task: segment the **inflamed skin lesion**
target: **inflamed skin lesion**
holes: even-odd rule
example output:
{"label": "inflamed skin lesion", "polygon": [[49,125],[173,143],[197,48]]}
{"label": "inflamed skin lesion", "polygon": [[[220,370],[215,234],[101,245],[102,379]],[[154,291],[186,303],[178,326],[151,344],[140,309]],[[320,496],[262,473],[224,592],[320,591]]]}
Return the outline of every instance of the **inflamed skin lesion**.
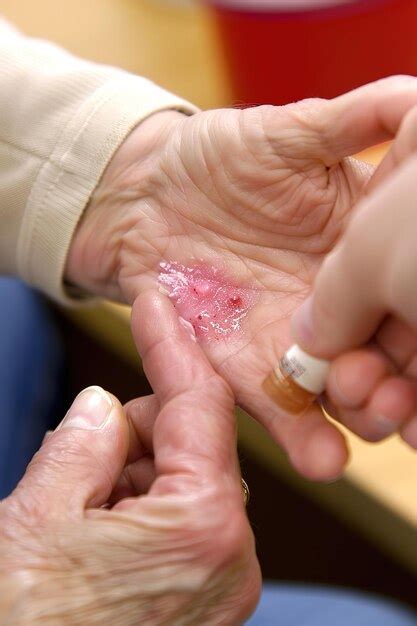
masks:
{"label": "inflamed skin lesion", "polygon": [[242,331],[243,321],[258,299],[258,291],[250,286],[238,285],[221,270],[212,265],[201,262],[186,265],[176,262],[163,261],[160,264],[158,281],[161,289],[170,297],[181,317],[191,323],[198,339],[206,341],[216,341],[229,338]]}

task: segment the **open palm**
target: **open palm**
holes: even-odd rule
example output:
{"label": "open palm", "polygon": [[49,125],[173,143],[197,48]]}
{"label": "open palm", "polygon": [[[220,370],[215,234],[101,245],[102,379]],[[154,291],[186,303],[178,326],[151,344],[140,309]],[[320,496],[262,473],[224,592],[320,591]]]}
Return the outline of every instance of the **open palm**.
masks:
{"label": "open palm", "polygon": [[142,290],[158,287],[157,277],[162,260],[187,265],[196,263],[217,267],[235,283],[256,290],[256,302],[243,322],[243,332],[226,341],[202,342],[210,359],[235,392],[237,403],[262,423],[287,452],[296,469],[310,478],[329,480],[339,474],[348,456],[343,437],[316,407],[297,419],[284,414],[265,394],[260,385],[291,342],[289,323],[292,312],[308,294],[317,269],[342,234],[351,210],[371,175],[370,168],[348,156],[394,135],[405,112],[417,102],[416,80],[401,77],[376,83],[331,101],[310,100],[284,107],[260,107],[243,110],[222,110],[200,113],[188,119],[174,113],[158,113],[138,127],[119,150],[109,166],[73,243],[69,261],[69,277],[91,291],[131,303]]}

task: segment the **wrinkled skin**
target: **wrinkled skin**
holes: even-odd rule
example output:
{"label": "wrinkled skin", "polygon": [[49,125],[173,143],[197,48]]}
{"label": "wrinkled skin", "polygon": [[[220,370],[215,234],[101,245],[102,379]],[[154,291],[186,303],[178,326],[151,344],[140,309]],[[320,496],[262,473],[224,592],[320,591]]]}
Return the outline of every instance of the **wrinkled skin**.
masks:
{"label": "wrinkled skin", "polygon": [[145,289],[156,286],[159,261],[166,260],[190,263],[197,259],[226,269],[233,279],[260,289],[258,302],[245,320],[243,335],[235,340],[203,346],[211,362],[232,388],[238,404],[261,422],[288,454],[295,468],[310,479],[331,480],[340,474],[348,457],[343,435],[314,407],[300,418],[286,415],[264,394],[260,385],[291,341],[289,320],[294,310],[309,293],[315,275],[325,255],[331,251],[342,234],[352,210],[370,178],[371,169],[348,155],[394,136],[404,115],[417,101],[417,84],[414,78],[397,77],[369,85],[332,101],[310,100],[284,107],[262,107],[244,110],[209,111],[187,118],[172,112],[158,113],[140,125],[123,144],[107,169],[76,234],[68,259],[67,274],[69,281],[93,293],[130,303]]}
{"label": "wrinkled skin", "polygon": [[[113,408],[104,426],[92,429],[93,411],[70,410],[63,427],[49,435],[13,494],[0,503],[0,623],[14,625],[90,626],[95,624],[165,626],[240,626],[254,609],[260,593],[260,574],[251,530],[245,511],[236,448],[233,394],[225,381],[214,372],[200,348],[181,326],[171,303],[157,293],[149,292],[139,298],[133,313],[135,322],[142,330],[136,342],[155,395],[132,401],[126,408],[127,418],[118,400],[110,396]],[[88,427],[80,428],[80,413]],[[112,509],[101,508],[106,502]]]}

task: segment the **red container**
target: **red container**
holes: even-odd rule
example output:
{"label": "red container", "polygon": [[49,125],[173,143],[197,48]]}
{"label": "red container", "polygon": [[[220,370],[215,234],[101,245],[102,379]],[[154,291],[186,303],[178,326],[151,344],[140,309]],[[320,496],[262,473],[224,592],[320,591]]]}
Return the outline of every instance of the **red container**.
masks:
{"label": "red container", "polygon": [[391,74],[417,74],[417,0],[212,0],[237,102],[243,104],[271,103],[281,104],[309,97],[332,97],[360,85]]}

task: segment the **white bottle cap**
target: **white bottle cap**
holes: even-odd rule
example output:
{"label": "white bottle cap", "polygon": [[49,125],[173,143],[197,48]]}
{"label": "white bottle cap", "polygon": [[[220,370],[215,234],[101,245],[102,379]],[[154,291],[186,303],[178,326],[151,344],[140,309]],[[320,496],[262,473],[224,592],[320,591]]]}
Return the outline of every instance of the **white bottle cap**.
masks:
{"label": "white bottle cap", "polygon": [[297,345],[293,345],[285,354],[281,361],[281,366],[294,380],[299,386],[312,393],[318,395],[324,391],[330,366],[329,361],[313,357],[304,351]]}

